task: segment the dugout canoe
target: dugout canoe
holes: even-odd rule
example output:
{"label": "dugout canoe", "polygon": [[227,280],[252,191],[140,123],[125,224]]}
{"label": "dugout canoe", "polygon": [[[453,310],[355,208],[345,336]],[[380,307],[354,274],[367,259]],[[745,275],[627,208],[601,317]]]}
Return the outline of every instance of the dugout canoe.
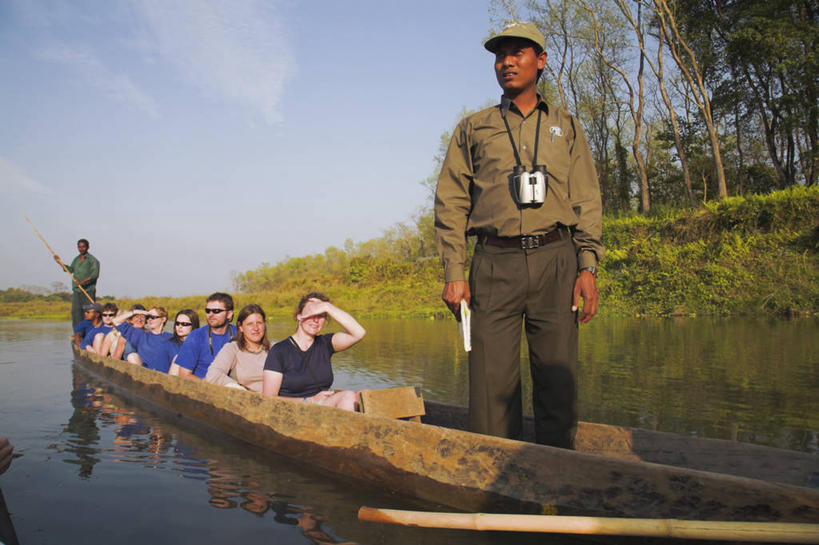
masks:
{"label": "dugout canoe", "polygon": [[168,410],[196,420],[248,442],[329,471],[380,486],[402,496],[416,498],[467,511],[709,520],[819,522],[819,458],[814,455],[727,441],[702,439],[621,427],[581,423],[578,428],[576,452],[462,431],[463,408],[428,402],[423,424],[285,401],[197,381],[186,380],[75,349],[75,361],[87,371],[130,396],[136,396]]}

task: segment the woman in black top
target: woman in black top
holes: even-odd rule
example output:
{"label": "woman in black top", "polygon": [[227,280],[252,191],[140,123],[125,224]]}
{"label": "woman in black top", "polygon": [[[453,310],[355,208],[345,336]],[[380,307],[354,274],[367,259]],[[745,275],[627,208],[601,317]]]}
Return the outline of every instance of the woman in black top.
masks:
{"label": "woman in black top", "polygon": [[[365,330],[352,316],[331,304],[325,295],[315,292],[302,297],[295,315],[299,325],[295,333],[272,347],[266,359],[263,376],[263,394],[297,401],[341,408],[347,410],[356,410],[357,403],[355,391],[334,392],[331,388],[333,376],[330,360],[333,353],[345,350],[359,342],[365,335]],[[319,335],[326,322],[328,316],[340,324],[346,331],[323,335]]]}

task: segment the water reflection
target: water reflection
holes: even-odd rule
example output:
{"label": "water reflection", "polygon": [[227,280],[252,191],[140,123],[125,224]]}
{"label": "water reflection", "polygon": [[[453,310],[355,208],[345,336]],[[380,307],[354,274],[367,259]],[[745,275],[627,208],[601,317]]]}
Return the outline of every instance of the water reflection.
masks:
{"label": "water reflection", "polygon": [[[93,492],[103,502],[115,502],[124,489],[147,506],[164,494],[178,495],[183,506],[179,512],[162,512],[149,515],[161,521],[166,540],[170,542],[186,538],[191,525],[171,523],[175,519],[194,521],[204,529],[216,523],[222,531],[245,537],[250,527],[262,523],[264,542],[329,544],[374,543],[413,544],[421,542],[471,545],[483,543],[544,543],[543,536],[499,532],[489,533],[399,527],[358,522],[357,511],[361,505],[376,505],[388,508],[434,510],[446,509],[440,506],[394,496],[390,492],[322,472],[281,458],[271,452],[250,446],[196,422],[155,407],[139,399],[122,396],[75,364],[72,369],[73,389],[71,398],[74,411],[58,444],[53,446],[64,462],[78,466],[79,479],[93,481],[115,472],[118,482],[113,496],[97,481]],[[161,490],[153,488],[154,477],[145,477],[144,469],[171,477]],[[544,542],[558,544],[577,544],[577,538],[558,536]],[[207,515],[195,512],[201,504],[200,497],[217,514]],[[194,492],[179,485],[184,481],[202,487]],[[120,521],[122,525],[140,524],[139,516],[133,521]],[[130,466],[121,470],[111,469],[119,465]]]}
{"label": "water reflection", "polygon": [[314,513],[310,508],[288,503],[293,499],[288,496],[264,493],[259,490],[260,484],[256,482],[244,482],[239,475],[227,467],[211,466],[207,483],[210,496],[209,505],[219,509],[233,509],[238,507],[261,518],[270,511],[276,523],[296,527],[312,542],[318,544],[335,544],[342,543],[351,544],[351,541],[344,541],[322,528],[323,523],[327,520],[324,516]]}
{"label": "water reflection", "polygon": [[[75,366],[72,371],[73,383],[71,401],[74,411],[65,427],[62,444],[52,446],[54,450],[64,455],[63,461],[77,466],[80,479],[90,479],[96,465],[103,461],[116,463],[139,464],[142,468],[175,472],[181,477],[205,482],[209,506],[220,510],[240,509],[257,517],[263,517],[268,513],[274,522],[299,529],[310,542],[318,544],[351,543],[332,534],[332,530],[322,527],[328,517],[308,507],[294,503],[294,496],[271,492],[257,479],[236,470],[234,466],[214,458],[200,458],[198,454],[202,449],[191,443],[200,441],[183,431],[152,418],[147,418],[128,407],[129,402],[114,394],[79,367]],[[106,447],[104,436],[111,436],[111,442]]]}

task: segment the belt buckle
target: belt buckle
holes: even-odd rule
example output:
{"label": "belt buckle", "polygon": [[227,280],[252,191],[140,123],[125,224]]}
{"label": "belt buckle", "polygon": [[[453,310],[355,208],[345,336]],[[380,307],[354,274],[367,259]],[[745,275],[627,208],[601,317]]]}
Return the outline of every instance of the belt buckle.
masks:
{"label": "belt buckle", "polygon": [[539,239],[537,235],[521,235],[520,237],[521,249],[535,249],[539,247]]}

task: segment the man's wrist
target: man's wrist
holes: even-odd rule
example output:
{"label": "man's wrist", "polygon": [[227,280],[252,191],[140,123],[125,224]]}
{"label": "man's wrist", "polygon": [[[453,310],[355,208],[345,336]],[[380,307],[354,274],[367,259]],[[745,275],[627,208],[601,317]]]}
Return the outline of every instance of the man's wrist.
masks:
{"label": "man's wrist", "polygon": [[596,279],[598,272],[598,270],[596,266],[583,266],[578,269],[578,273],[583,272],[581,271],[586,271],[590,272]]}

